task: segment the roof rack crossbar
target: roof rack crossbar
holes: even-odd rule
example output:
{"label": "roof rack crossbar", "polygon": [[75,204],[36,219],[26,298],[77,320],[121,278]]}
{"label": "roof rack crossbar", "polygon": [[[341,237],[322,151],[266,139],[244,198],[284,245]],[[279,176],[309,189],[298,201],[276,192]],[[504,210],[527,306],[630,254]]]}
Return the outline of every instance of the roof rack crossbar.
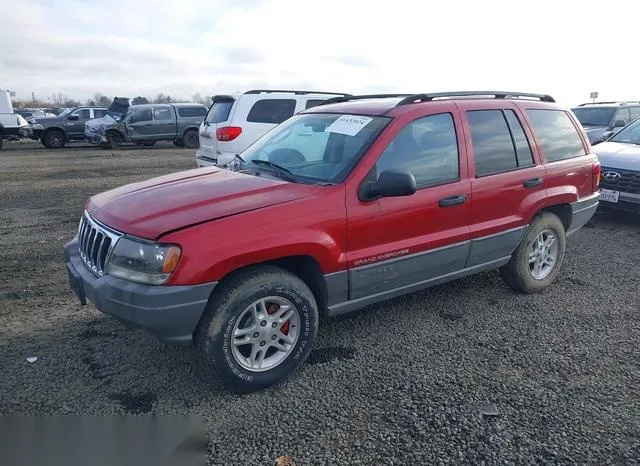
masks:
{"label": "roof rack crossbar", "polygon": [[399,102],[396,106],[400,106],[420,102],[425,102],[440,98],[484,96],[493,96],[497,99],[501,99],[517,97],[537,98],[541,101],[548,102],[555,102],[555,100],[552,96],[545,94],[526,93],[522,92],[500,91],[455,91],[453,92],[448,92],[426,93],[411,95]]}
{"label": "roof rack crossbar", "polygon": [[640,103],[640,101],[602,101],[598,102],[588,102],[577,105],[580,107],[583,106],[591,105],[595,105],[606,104],[604,105],[619,104],[623,105],[630,104],[635,104]]}
{"label": "roof rack crossbar", "polygon": [[342,97],[336,97],[328,99],[318,105],[325,105],[329,104],[346,102],[350,101],[367,99],[384,98],[401,98],[407,97],[413,94],[408,94],[377,94],[355,95],[349,95]]}
{"label": "roof rack crossbar", "polygon": [[315,91],[303,90],[291,90],[269,89],[253,89],[245,92],[244,94],[276,93],[293,93],[296,95],[316,94],[325,95],[350,96],[350,94],[339,92]]}

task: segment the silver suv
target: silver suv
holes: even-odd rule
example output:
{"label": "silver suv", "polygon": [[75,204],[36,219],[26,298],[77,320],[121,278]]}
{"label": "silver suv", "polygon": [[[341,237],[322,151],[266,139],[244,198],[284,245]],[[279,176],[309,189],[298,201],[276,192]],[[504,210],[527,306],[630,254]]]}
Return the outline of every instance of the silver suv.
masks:
{"label": "silver suv", "polygon": [[585,103],[571,109],[584,128],[589,139],[592,145],[597,144],[607,139],[605,133],[618,130],[637,118],[640,117],[640,101],[621,101],[617,102],[607,102]]}

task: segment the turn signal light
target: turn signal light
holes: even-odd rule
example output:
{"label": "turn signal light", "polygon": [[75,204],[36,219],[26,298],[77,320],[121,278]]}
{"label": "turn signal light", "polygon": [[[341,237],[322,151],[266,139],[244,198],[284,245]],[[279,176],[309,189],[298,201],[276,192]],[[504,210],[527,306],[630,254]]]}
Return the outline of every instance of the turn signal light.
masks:
{"label": "turn signal light", "polygon": [[242,132],[242,128],[234,126],[228,126],[224,127],[216,129],[216,137],[218,141],[222,141],[224,142],[231,141],[238,137]]}

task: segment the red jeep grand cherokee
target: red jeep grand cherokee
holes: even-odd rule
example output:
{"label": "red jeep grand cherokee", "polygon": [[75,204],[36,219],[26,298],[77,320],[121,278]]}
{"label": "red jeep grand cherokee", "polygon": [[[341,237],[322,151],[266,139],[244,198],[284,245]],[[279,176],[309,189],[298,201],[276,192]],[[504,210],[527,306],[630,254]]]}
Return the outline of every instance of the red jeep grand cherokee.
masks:
{"label": "red jeep grand cherokee", "polygon": [[100,310],[131,326],[144,328],[166,343],[196,344],[206,365],[232,390],[250,391],[277,384],[292,374],[308,356],[316,337],[319,316],[335,316],[383,300],[483,271],[498,269],[507,285],[523,293],[537,292],[552,284],[562,266],[567,236],[582,227],[598,208],[600,167],[583,130],[572,114],[547,95],[483,91],[408,95],[340,96],[289,118],[241,154],[231,169],[201,168],[164,176],[97,194],[87,201],[76,237],[64,247],[70,285],[83,305],[88,298]]}

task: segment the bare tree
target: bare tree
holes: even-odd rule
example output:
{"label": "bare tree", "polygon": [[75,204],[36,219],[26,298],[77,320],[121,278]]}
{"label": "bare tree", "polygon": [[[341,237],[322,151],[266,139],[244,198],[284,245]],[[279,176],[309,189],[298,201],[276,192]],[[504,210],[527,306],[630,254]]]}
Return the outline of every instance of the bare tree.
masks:
{"label": "bare tree", "polygon": [[146,104],[150,103],[148,99],[146,97],[142,96],[137,96],[132,99],[132,105],[135,105]]}

